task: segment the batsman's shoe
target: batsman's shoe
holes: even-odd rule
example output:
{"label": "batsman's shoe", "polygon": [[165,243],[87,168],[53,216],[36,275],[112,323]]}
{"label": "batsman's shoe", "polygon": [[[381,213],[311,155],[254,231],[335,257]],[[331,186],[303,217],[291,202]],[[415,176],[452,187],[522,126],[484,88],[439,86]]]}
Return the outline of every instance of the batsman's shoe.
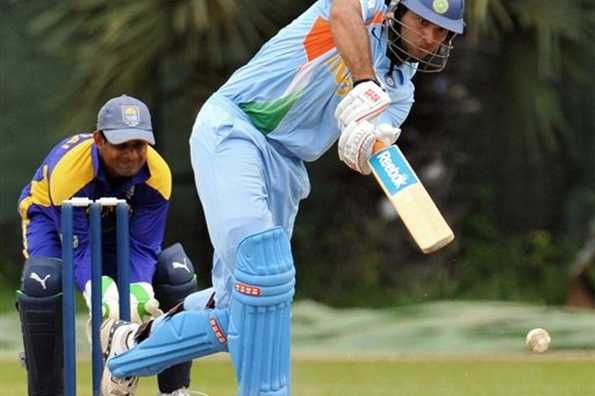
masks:
{"label": "batsman's shoe", "polygon": [[111,372],[108,367],[107,362],[109,359],[122,353],[130,349],[134,344],[134,336],[139,326],[137,323],[129,323],[112,319],[106,319],[103,323],[101,329],[101,340],[102,350],[105,361],[102,379],[101,388],[103,396],[134,396],[138,381],[138,377],[130,377],[120,378],[112,376]]}

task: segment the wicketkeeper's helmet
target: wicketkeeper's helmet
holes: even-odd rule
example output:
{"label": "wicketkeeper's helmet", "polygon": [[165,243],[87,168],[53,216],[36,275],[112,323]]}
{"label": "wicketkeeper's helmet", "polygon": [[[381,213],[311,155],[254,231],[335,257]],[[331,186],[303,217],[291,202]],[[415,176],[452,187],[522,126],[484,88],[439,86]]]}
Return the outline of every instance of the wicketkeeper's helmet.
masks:
{"label": "wicketkeeper's helmet", "polygon": [[[465,24],[463,17],[464,11],[464,0],[390,0],[385,20],[389,36],[389,56],[395,63],[412,62],[419,62],[418,71],[427,72],[438,72],[444,69],[448,60],[454,37],[458,34],[463,33]],[[424,57],[418,57],[407,51],[403,44],[402,30],[411,28],[402,23],[401,18],[407,9],[426,20],[451,32],[445,41],[440,44],[434,52],[428,52]]]}

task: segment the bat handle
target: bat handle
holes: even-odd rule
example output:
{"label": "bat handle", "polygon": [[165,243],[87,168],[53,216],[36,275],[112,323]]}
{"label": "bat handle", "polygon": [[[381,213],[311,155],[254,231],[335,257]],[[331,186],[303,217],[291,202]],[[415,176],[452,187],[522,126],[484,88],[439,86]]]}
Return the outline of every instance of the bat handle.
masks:
{"label": "bat handle", "polygon": [[373,146],[373,153],[376,153],[381,150],[388,146],[380,140],[376,140]]}

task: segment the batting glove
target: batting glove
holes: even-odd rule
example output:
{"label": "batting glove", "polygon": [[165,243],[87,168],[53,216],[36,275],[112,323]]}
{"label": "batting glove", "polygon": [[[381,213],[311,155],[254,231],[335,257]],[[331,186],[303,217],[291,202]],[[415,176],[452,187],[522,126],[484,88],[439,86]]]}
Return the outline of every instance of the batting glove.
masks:
{"label": "batting glove", "polygon": [[390,96],[374,81],[367,81],[357,84],[339,103],[335,112],[335,117],[337,120],[339,129],[342,130],[354,121],[370,120],[378,115],[390,105]]}
{"label": "batting glove", "polygon": [[392,144],[398,139],[401,129],[384,123],[377,126],[368,121],[364,120],[360,122],[352,121],[341,133],[338,144],[338,152],[340,160],[347,164],[351,169],[368,176],[371,172],[368,162],[373,153],[373,149],[374,143],[378,140],[387,146]]}
{"label": "batting glove", "polygon": [[159,307],[159,302],[155,299],[152,284],[145,282],[130,283],[130,294],[131,320],[134,322],[141,323],[146,320],[163,315],[163,311]]}

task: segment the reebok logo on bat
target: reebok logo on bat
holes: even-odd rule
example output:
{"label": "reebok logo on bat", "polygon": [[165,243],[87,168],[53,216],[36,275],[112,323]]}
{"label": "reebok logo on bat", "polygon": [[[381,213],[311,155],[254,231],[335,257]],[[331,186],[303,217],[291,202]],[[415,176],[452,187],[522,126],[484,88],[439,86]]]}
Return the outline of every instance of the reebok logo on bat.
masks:
{"label": "reebok logo on bat", "polygon": [[379,154],[378,159],[379,163],[385,171],[391,181],[395,184],[396,188],[400,187],[408,183],[408,177],[402,173],[399,167],[395,165],[391,158],[391,155],[389,151],[386,151]]}

